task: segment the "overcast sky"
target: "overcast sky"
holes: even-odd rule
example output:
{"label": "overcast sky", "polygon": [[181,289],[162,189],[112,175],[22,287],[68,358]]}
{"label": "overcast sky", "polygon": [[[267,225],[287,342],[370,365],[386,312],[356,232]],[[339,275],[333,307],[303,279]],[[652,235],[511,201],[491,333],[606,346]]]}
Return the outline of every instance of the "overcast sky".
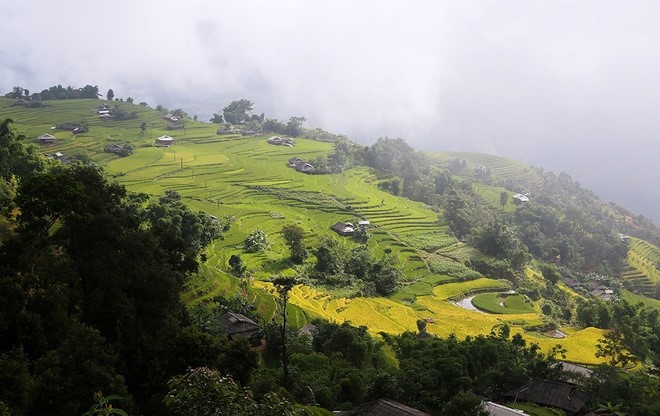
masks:
{"label": "overcast sky", "polygon": [[248,98],[255,102],[255,110],[280,120],[295,115],[307,116],[307,125],[345,134],[366,145],[382,136],[401,137],[420,149],[478,151],[510,157],[557,172],[565,171],[606,201],[614,201],[660,223],[660,1],[531,1],[364,1],[313,0],[303,1],[224,1],[114,0],[110,2],[11,0],[3,3],[3,22],[0,29],[0,94],[20,85],[35,92],[53,85],[98,85],[103,94],[111,87],[117,96],[185,110],[206,120],[233,99]]}

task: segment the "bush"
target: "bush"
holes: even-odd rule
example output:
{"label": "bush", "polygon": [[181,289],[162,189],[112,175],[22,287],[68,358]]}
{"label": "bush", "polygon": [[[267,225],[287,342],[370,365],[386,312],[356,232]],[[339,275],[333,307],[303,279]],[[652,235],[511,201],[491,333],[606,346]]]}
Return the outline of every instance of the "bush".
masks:
{"label": "bush", "polygon": [[265,251],[269,246],[268,236],[262,229],[257,229],[249,233],[244,243],[244,248],[246,252],[258,252]]}

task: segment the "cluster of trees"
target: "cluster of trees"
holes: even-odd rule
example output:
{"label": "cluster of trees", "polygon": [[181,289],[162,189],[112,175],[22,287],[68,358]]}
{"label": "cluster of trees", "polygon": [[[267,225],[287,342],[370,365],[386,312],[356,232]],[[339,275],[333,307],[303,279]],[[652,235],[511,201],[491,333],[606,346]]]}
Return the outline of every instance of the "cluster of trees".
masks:
{"label": "cluster of trees", "polygon": [[302,126],[307,118],[301,116],[291,117],[288,122],[284,123],[276,119],[266,119],[264,112],[259,115],[253,113],[254,103],[247,99],[240,99],[230,102],[220,113],[214,113],[210,121],[217,124],[226,123],[230,124],[245,125],[246,129],[258,133],[265,131],[278,134],[287,135],[291,137],[298,137],[303,133]]}
{"label": "cluster of trees", "polygon": [[[2,169],[2,189],[6,190],[1,207],[4,219],[0,242],[0,401],[15,414],[81,414],[89,408],[94,391],[114,393],[127,398],[127,407],[138,413],[157,413],[162,407],[163,390],[167,380],[190,366],[211,364],[221,356],[216,352],[235,349],[222,338],[208,343],[192,324],[180,296],[189,275],[197,270],[202,250],[209,241],[219,237],[223,226],[202,213],[191,212],[172,191],[156,202],[144,195],[129,194],[122,186],[108,182],[99,169],[91,165],[77,164],[49,166],[41,156],[30,147],[26,147],[5,120],[0,131],[0,165]],[[224,362],[240,362],[234,357]],[[203,350],[212,346],[218,351]]]}
{"label": "cluster of trees", "polygon": [[611,365],[626,367],[641,363],[652,373],[659,376],[660,362],[660,312],[657,308],[646,307],[642,304],[633,305],[624,300],[620,300],[616,302],[604,302],[596,298],[580,301],[577,308],[576,318],[580,324],[610,330],[600,341],[598,355],[608,358]]}
{"label": "cluster of trees", "polygon": [[30,90],[18,86],[13,88],[13,90],[5,95],[5,97],[12,98],[24,98],[37,101],[42,100],[84,99],[96,99],[100,96],[98,86],[87,85],[81,88],[75,88],[70,86],[64,87],[57,85],[43,90],[39,93],[30,94]]}
{"label": "cluster of trees", "polygon": [[332,286],[353,286],[358,285],[360,293],[364,296],[371,296],[376,295],[387,296],[395,291],[403,271],[397,258],[388,248],[380,259],[376,258],[366,245],[361,245],[350,250],[346,250],[335,238],[324,237],[312,251],[316,258],[316,262],[309,274],[317,283]]}
{"label": "cluster of trees", "polygon": [[[527,252],[541,261],[550,262],[557,261],[562,265],[578,271],[597,271],[603,274],[614,274],[625,258],[628,246],[617,237],[617,232],[623,225],[616,221],[594,194],[584,189],[567,174],[556,175],[539,169],[530,172],[531,179],[496,181],[487,172],[483,174],[465,173],[466,161],[461,159],[452,159],[444,169],[420,152],[413,149],[402,139],[381,138],[368,148],[350,147],[340,154],[340,159],[361,162],[389,176],[380,183],[380,187],[394,194],[426,203],[441,211],[451,230],[459,238],[473,243],[485,252],[507,260],[517,269]],[[513,215],[487,205],[472,188],[472,182],[503,186],[514,192],[530,191],[535,197],[528,203],[520,205]],[[493,224],[498,224],[500,230],[513,237],[508,239],[510,243],[515,243],[517,249],[500,252],[496,246],[487,243],[492,240]],[[454,179],[457,173],[465,178],[459,181]],[[325,165],[322,161],[317,163],[321,168]],[[540,181],[533,181],[534,177],[540,177]]]}
{"label": "cluster of trees", "polygon": [[[354,287],[362,296],[370,296],[379,295],[386,296],[394,292],[402,275],[402,269],[397,258],[388,247],[379,260],[364,244],[348,250],[335,238],[324,236],[316,246],[308,251],[305,241],[305,232],[303,228],[295,224],[290,224],[283,227],[282,234],[290,254],[289,260],[296,265],[303,265],[311,252],[314,256],[316,261],[297,268],[299,277],[306,279],[311,278],[315,283],[335,287]],[[259,252],[267,250],[270,245],[268,236],[262,229],[255,229],[248,234],[242,248],[247,252]],[[236,277],[243,277],[249,274],[245,265],[239,255],[233,254],[229,260],[229,272]],[[359,229],[364,235],[364,243],[369,236],[365,227]]]}
{"label": "cluster of trees", "polygon": [[[311,336],[290,331],[287,336],[290,354],[289,361],[290,380],[288,394],[297,403],[317,404],[328,409],[349,409],[363,402],[380,398],[390,398],[433,414],[452,414],[481,415],[480,406],[483,399],[492,399],[522,384],[533,377],[555,380],[562,380],[561,367],[554,364],[564,351],[559,345],[548,354],[542,354],[536,344],[528,345],[520,335],[511,336],[507,325],[495,326],[490,335],[471,337],[461,340],[453,336],[446,339],[430,338],[420,339],[416,334],[408,332],[398,336],[383,334],[379,341],[369,335],[365,327],[353,327],[346,323],[340,325],[321,321],[314,321]],[[582,382],[580,388],[592,394],[591,409],[611,401],[631,415],[654,415],[658,410],[659,380],[642,373],[627,374],[611,366],[603,366],[597,370],[597,376]],[[253,374],[250,385],[257,398],[277,387],[281,376],[281,369],[259,367]],[[268,348],[264,354],[276,357],[279,353],[280,331],[266,329]],[[633,393],[634,387],[642,390]]]}

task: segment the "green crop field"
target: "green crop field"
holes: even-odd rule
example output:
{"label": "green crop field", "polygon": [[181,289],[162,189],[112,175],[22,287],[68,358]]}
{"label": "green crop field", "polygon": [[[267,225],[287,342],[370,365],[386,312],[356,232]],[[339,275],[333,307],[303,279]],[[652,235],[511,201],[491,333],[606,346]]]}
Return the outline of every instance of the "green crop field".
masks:
{"label": "green crop field", "polygon": [[660,309],[660,300],[658,300],[633,293],[626,290],[621,290],[621,298],[627,301],[632,304],[636,304],[641,302],[645,306]]}
{"label": "green crop field", "polygon": [[[81,155],[100,165],[110,177],[135,192],[144,192],[156,197],[168,190],[176,190],[189,207],[215,216],[233,218],[231,229],[206,249],[207,261],[188,283],[184,300],[189,306],[221,294],[243,293],[267,321],[277,314],[277,305],[272,286],[266,281],[277,275],[294,275],[298,273],[289,262],[281,231],[283,226],[294,223],[305,229],[307,247],[314,247],[323,236],[333,236],[346,251],[358,245],[353,239],[336,236],[329,228],[334,222],[367,219],[372,223],[368,245],[377,258],[389,250],[400,260],[404,273],[400,289],[388,298],[364,298],[343,296],[339,291],[332,296],[312,287],[300,285],[292,289],[289,313],[291,325],[301,326],[315,317],[367,326],[371,333],[415,331],[417,319],[429,319],[428,331],[439,336],[454,334],[461,337],[487,333],[497,324],[511,324],[513,333],[521,333],[547,350],[559,343],[567,347],[570,361],[595,363],[595,342],[601,334],[599,330],[566,331],[567,338],[559,340],[524,333],[523,326],[541,324],[541,316],[517,297],[506,297],[506,314],[489,314],[467,310],[452,304],[450,300],[481,292],[498,292],[509,288],[508,282],[481,277],[462,264],[474,254],[474,250],[449,235],[440,215],[422,204],[379,190],[377,174],[365,167],[354,168],[338,174],[308,175],[287,167],[287,160],[295,156],[309,160],[329,153],[332,143],[297,138],[294,147],[274,146],[266,142],[267,136],[216,135],[216,125],[188,120],[185,130],[168,131],[166,122],[155,109],[123,102],[111,102],[126,111],[136,113],[137,119],[118,121],[101,120],[96,111],[102,100],[75,100],[49,101],[47,107],[32,109],[12,106],[13,100],[0,97],[0,119],[13,118],[16,131],[27,136],[27,143],[37,144],[38,135],[51,132],[57,139],[57,144],[41,147],[44,153],[60,152],[67,156]],[[457,157],[466,158],[470,172],[479,164],[489,167],[496,178],[514,177],[534,181],[538,175],[526,165],[499,157],[462,153],[437,153],[432,156],[441,165]],[[254,280],[247,289],[227,273],[227,261],[232,254],[240,254]],[[243,243],[248,233],[260,228],[269,236],[270,248],[262,253],[244,253]],[[514,210],[510,202],[502,208],[498,200],[503,188],[479,186],[476,190],[487,203],[507,211]],[[104,146],[112,143],[133,145],[134,153],[124,158],[103,152]],[[75,136],[69,132],[50,129],[59,123],[83,123],[89,127],[89,132]],[[178,143],[171,147],[155,147],[155,138],[170,134]],[[142,122],[147,125],[144,134],[140,128]]]}
{"label": "green crop field", "polygon": [[628,265],[621,273],[623,279],[638,292],[651,298],[657,296],[657,289],[660,284],[660,270],[657,269],[660,264],[660,248],[646,241],[631,237],[627,260]]}
{"label": "green crop field", "polygon": [[524,296],[520,295],[504,295],[490,292],[492,293],[483,293],[475,296],[472,301],[473,305],[479,309],[490,313],[501,314],[533,313],[534,311],[532,306],[525,302]]}

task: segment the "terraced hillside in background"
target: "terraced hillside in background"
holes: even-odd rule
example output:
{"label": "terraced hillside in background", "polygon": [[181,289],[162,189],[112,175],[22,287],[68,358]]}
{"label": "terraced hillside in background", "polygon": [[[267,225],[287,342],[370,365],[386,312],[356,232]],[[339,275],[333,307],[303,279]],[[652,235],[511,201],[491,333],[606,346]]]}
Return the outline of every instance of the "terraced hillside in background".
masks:
{"label": "terraced hillside in background", "polygon": [[658,268],[660,264],[660,248],[648,242],[636,238],[630,237],[630,247],[627,258],[627,265],[622,272],[622,276],[625,284],[632,288],[637,292],[641,293],[649,297],[658,297],[658,289],[660,286],[660,272]]}
{"label": "terraced hillside in background", "polygon": [[476,171],[477,166],[483,166],[491,171],[488,176],[492,178],[494,182],[515,184],[527,190],[535,189],[539,187],[543,180],[542,176],[532,167],[521,162],[498,156],[467,152],[428,152],[429,156],[438,163],[442,167],[448,168],[453,160],[457,159],[461,159],[465,161],[466,165],[459,173],[466,176],[475,177],[479,174]]}
{"label": "terraced hillside in background", "polygon": [[[160,113],[150,108],[121,102],[111,103],[136,114],[138,119],[123,121],[100,120],[95,110],[102,101],[94,100],[51,101],[49,107],[31,109],[12,107],[13,100],[0,98],[0,118],[12,117],[16,129],[36,145],[36,137],[44,133],[53,133],[58,140],[55,145],[43,147],[43,152],[85,156],[101,165],[109,175],[132,191],[158,196],[171,189],[179,192],[190,207],[220,217],[232,217],[234,221],[230,230],[207,249],[208,260],[191,280],[184,300],[191,305],[222,293],[239,294],[253,302],[266,321],[277,312],[272,285],[266,281],[276,275],[294,275],[299,272],[289,263],[281,232],[283,225],[295,223],[306,231],[305,245],[313,248],[322,236],[334,236],[347,251],[358,244],[352,240],[336,236],[329,227],[337,221],[369,220],[373,226],[368,246],[378,258],[389,248],[404,268],[404,280],[399,291],[387,298],[355,297],[355,288],[326,289],[301,285],[294,288],[291,297],[291,323],[300,326],[315,317],[367,326],[372,333],[415,331],[417,319],[427,320],[429,332],[443,337],[453,333],[460,337],[488,333],[495,326],[506,322],[512,326],[512,333],[520,333],[546,350],[561,342],[568,350],[568,360],[597,364],[595,344],[602,331],[590,328],[580,331],[564,327],[567,338],[560,340],[524,330],[541,323],[542,319],[536,308],[514,297],[507,313],[485,313],[465,309],[452,302],[475,292],[498,293],[509,288],[507,283],[481,276],[465,267],[462,262],[471,256],[471,249],[450,236],[438,213],[421,204],[381,191],[378,186],[379,179],[370,169],[362,167],[331,175],[307,175],[288,168],[286,162],[294,156],[309,160],[328,153],[332,143],[297,139],[295,147],[272,146],[265,141],[268,136],[215,135],[216,125],[188,121],[184,130],[168,131]],[[501,158],[483,156],[495,175],[535,179],[529,167]],[[258,227],[269,235],[271,247],[264,253],[245,253],[242,244],[247,234]],[[242,281],[227,274],[227,261],[232,254],[241,254],[254,281]],[[103,152],[103,147],[111,143],[129,143],[135,148],[133,156],[122,158]],[[90,131],[80,135],[50,130],[57,123],[86,123]],[[155,139],[164,134],[174,137],[178,144],[169,148],[153,146]],[[146,122],[146,132],[141,134],[141,122]],[[489,189],[495,196],[500,190]]]}

